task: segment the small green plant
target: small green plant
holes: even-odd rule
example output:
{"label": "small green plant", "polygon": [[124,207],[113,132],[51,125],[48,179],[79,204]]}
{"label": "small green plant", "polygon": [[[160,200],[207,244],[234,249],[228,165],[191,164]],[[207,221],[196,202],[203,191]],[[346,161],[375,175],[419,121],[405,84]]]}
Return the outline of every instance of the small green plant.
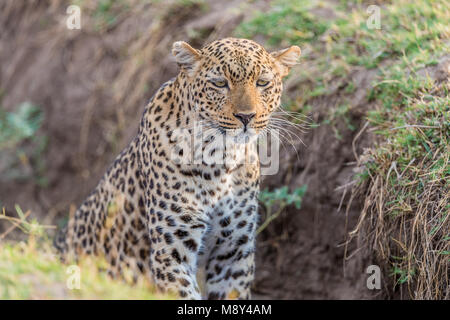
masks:
{"label": "small green plant", "polygon": [[48,183],[45,177],[45,163],[43,155],[47,146],[47,136],[37,133],[42,125],[44,119],[44,115],[41,109],[37,106],[30,102],[24,102],[18,106],[17,110],[9,113],[0,107],[0,149],[2,161],[0,166],[0,170],[5,172],[4,179],[13,180],[25,180],[31,177],[39,186],[44,186]]}
{"label": "small green plant", "polygon": [[261,202],[264,206],[266,211],[266,219],[260,226],[257,230],[257,235],[261,232],[268,226],[270,222],[277,218],[286,207],[290,205],[294,205],[296,209],[300,209],[303,197],[307,190],[307,185],[297,188],[290,194],[287,186],[282,187],[271,191],[265,190],[261,191],[259,198]]}
{"label": "small green plant", "polygon": [[409,282],[407,281],[411,281],[412,277],[415,275],[415,271],[413,270],[407,271],[409,270],[402,269],[395,265],[394,266],[391,275],[392,276],[396,277],[397,279],[396,283],[399,284],[403,284]]}

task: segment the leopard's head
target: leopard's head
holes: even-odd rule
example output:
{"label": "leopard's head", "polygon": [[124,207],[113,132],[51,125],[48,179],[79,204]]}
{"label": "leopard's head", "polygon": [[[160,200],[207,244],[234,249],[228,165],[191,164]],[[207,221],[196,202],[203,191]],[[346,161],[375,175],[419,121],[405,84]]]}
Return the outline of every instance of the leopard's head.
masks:
{"label": "leopard's head", "polygon": [[271,114],[280,106],[282,90],[282,78],[287,75],[291,67],[297,64],[301,51],[299,47],[295,46],[275,52],[269,53],[260,45],[251,40],[232,38],[227,38],[210,43],[201,49],[195,49],[185,42],[180,41],[173,44],[173,53],[177,62],[181,69],[180,75],[185,81],[189,102],[198,114],[198,119],[209,126],[228,136],[247,141],[255,137],[267,127]]}

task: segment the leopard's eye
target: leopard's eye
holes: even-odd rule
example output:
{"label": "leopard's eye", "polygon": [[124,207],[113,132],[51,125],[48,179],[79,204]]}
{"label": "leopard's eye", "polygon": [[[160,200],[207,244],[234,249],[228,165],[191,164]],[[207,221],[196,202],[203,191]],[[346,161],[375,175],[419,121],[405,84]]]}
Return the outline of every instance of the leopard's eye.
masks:
{"label": "leopard's eye", "polygon": [[209,81],[215,86],[219,88],[224,88],[228,86],[227,81],[222,79],[218,79],[216,80],[217,79]]}
{"label": "leopard's eye", "polygon": [[270,81],[260,79],[260,81],[259,79],[256,83],[257,86],[263,87],[268,85]]}

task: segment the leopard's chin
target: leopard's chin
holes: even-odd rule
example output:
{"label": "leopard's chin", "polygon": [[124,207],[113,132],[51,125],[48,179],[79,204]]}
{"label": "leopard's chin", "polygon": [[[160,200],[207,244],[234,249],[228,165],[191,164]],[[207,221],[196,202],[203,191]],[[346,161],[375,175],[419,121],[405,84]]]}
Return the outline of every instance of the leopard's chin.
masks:
{"label": "leopard's chin", "polygon": [[243,128],[236,130],[237,131],[235,135],[234,136],[234,143],[245,144],[254,142],[257,138],[258,135],[255,129],[251,128]]}

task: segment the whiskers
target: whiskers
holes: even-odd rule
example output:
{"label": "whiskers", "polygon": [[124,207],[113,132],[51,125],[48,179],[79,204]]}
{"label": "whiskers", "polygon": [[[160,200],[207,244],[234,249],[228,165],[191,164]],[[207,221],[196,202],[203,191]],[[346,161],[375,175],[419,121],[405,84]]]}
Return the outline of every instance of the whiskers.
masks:
{"label": "whiskers", "polygon": [[298,113],[284,110],[280,107],[277,111],[273,112],[266,126],[260,134],[265,134],[270,133],[275,138],[276,138],[286,151],[285,143],[291,146],[294,150],[298,160],[299,160],[299,154],[297,148],[298,141],[305,146],[306,146],[299,134],[306,133],[310,125],[311,121],[309,117],[303,115]]}

